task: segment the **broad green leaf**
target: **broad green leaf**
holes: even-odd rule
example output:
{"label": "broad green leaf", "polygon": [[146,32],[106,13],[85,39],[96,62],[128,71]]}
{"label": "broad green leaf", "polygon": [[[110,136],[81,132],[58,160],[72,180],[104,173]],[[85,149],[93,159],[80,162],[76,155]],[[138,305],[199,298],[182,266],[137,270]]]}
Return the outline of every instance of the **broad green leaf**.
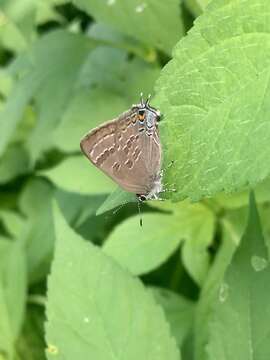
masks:
{"label": "broad green leaf", "polygon": [[161,138],[164,146],[166,162],[175,159],[175,165],[168,169],[166,177],[168,183],[174,183],[177,191],[173,198],[180,199],[188,197],[194,200],[212,196],[221,191],[231,192],[242,189],[247,185],[254,185],[269,175],[269,157],[267,151],[270,133],[270,124],[268,120],[268,114],[270,110],[270,89],[269,85],[270,67],[270,41],[267,35],[270,31],[270,2],[266,0],[247,1],[243,0],[229,2],[225,1],[213,1],[213,6],[195,21],[195,26],[183,40],[175,47],[172,60],[165,67],[156,85],[157,96],[154,103],[166,117],[161,124]]}
{"label": "broad green leaf", "polygon": [[140,281],[132,277],[96,247],[84,241],[68,227],[59,211],[55,211],[56,251],[49,280],[48,293],[46,337],[48,346],[47,351],[47,359],[54,359],[56,354],[58,359],[83,359],[92,358],[97,360],[106,359],[131,359],[146,358],[156,360],[162,359],[175,360],[181,358],[176,345],[170,334],[164,315],[159,306],[155,303],[151,294],[145,289]]}
{"label": "broad green leaf", "polygon": [[102,194],[110,192],[115,188],[113,181],[94,166],[90,163],[88,159],[82,155],[72,156],[67,158],[58,165],[52,168],[40,172],[40,175],[44,176],[54,183],[58,188],[68,191],[75,192],[83,194]]}
{"label": "broad green leaf", "polygon": [[27,287],[25,254],[20,243],[7,241],[1,239],[0,242],[0,314],[1,312],[0,321],[0,353],[7,354],[8,356],[12,356],[14,348],[14,343],[18,335],[21,328],[23,319],[26,299],[26,288]]}
{"label": "broad green leaf", "polygon": [[191,331],[193,323],[194,308],[194,304],[189,300],[180,295],[173,292],[169,290],[156,287],[152,287],[154,288],[150,288],[154,296],[156,301],[161,305],[165,313],[166,318],[170,325],[172,333],[176,340],[179,347],[181,346]]}
{"label": "broad green leaf", "polygon": [[29,160],[28,155],[26,151],[23,147],[17,145],[13,145],[8,147],[6,151],[0,160],[0,184],[3,184],[11,180],[20,175],[29,172]]}
{"label": "broad green leaf", "polygon": [[217,297],[213,315],[210,325],[210,342],[208,347],[209,359],[230,359],[235,358],[240,359],[267,359],[270,355],[268,336],[270,329],[269,321],[270,319],[270,313],[269,298],[270,290],[269,286],[270,274],[267,249],[263,238],[261,225],[255,202],[255,198],[251,194],[250,201],[250,206],[248,223],[240,244],[226,272]]}
{"label": "broad green leaf", "polygon": [[126,34],[133,36],[144,43],[158,48],[170,54],[172,48],[175,44],[183,35],[184,31],[181,19],[180,8],[179,1],[173,0],[169,0],[165,2],[158,2],[154,0],[147,0],[140,2],[136,0],[124,1],[126,0],[108,0],[104,1],[96,0],[91,1],[83,0],[73,0],[74,4],[91,15],[100,22],[103,22],[112,26],[116,29]]}
{"label": "broad green leaf", "polygon": [[20,237],[23,241],[27,256],[27,261],[29,281],[32,283],[38,282],[46,276],[49,270],[54,244],[54,237],[52,213],[52,200],[54,193],[54,189],[46,182],[41,179],[31,179],[26,185],[20,197],[19,202],[20,209],[26,218],[25,226]]}
{"label": "broad green leaf", "polygon": [[207,252],[207,248],[212,240],[214,228],[214,215],[206,208],[200,204],[191,204],[185,202],[177,204],[161,204],[158,208],[171,212],[171,214],[151,213],[142,214],[143,226],[140,226],[140,216],[135,216],[126,220],[118,226],[112,231],[103,248],[106,254],[110,255],[124,267],[132,273],[137,275],[149,272],[164,262],[177,248],[182,241],[185,240],[182,253],[183,261],[188,271],[197,282],[201,283],[207,272],[209,264],[209,257]]}

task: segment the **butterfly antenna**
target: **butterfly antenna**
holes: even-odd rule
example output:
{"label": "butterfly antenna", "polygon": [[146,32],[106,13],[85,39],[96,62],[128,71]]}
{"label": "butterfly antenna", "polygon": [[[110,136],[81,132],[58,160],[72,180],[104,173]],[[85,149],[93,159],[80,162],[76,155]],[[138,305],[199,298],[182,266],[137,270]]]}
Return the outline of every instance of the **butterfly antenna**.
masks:
{"label": "butterfly antenna", "polygon": [[140,96],[141,106],[144,106],[143,94],[141,91]]}
{"label": "butterfly antenna", "polygon": [[140,204],[140,200],[138,200],[137,203],[138,207],[138,211],[140,219],[140,226],[142,227],[143,224],[142,220],[142,216]]}
{"label": "butterfly antenna", "polygon": [[151,98],[151,94],[149,94],[147,99],[145,103],[146,106],[149,105],[150,100]]}

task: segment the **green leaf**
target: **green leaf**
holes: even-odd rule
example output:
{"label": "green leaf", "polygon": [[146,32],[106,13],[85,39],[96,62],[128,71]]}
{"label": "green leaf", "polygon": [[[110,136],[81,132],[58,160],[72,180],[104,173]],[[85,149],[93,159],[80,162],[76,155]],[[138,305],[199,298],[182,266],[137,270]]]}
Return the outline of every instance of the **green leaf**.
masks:
{"label": "green leaf", "polygon": [[99,215],[103,213],[111,210],[115,208],[123,206],[131,202],[138,202],[138,201],[135,194],[123,191],[119,186],[115,191],[110,194],[103,203],[98,209],[95,215]]}
{"label": "green leaf", "polygon": [[[140,226],[140,216],[135,216],[126,220],[118,226],[112,231],[103,248],[106,254],[111,256],[132,273],[137,275],[149,272],[164,262],[177,248],[182,241],[185,240],[183,247],[183,260],[187,269],[195,280],[199,283],[203,280],[207,272],[209,264],[209,257],[207,252],[207,248],[212,240],[214,228],[214,218],[212,213],[201,204],[190,204],[186,202],[175,204],[165,203],[159,205],[159,209],[172,212],[172,214],[149,213],[143,214],[143,227]],[[196,262],[192,259],[196,257]]]}
{"label": "green leaf", "polygon": [[11,180],[20,175],[29,172],[29,160],[28,155],[25,149],[22,146],[14,145],[8,147],[6,151],[0,160],[0,184],[3,184]]}
{"label": "green leaf", "polygon": [[28,306],[28,307],[22,331],[17,341],[16,346],[16,360],[46,360],[44,348],[45,350],[44,329],[44,318],[43,309],[41,309],[35,305]]}
{"label": "green leaf", "polygon": [[173,292],[169,290],[155,287],[157,288],[150,288],[154,296],[157,303],[161,305],[165,313],[166,318],[170,325],[172,333],[176,340],[179,347],[181,346],[191,331],[193,323],[194,308],[194,304],[189,300],[180,295]]}
{"label": "green leaf", "polygon": [[218,252],[214,262],[208,274],[201,292],[199,301],[196,308],[195,317],[194,344],[195,360],[209,360],[206,351],[206,345],[209,340],[209,323],[216,297],[226,269],[231,260],[236,247],[235,237],[238,240],[236,231],[231,225],[228,231],[226,226],[223,230],[224,232],[221,246]]}
{"label": "green leaf", "polygon": [[166,2],[157,2],[153,0],[146,0],[142,2],[131,0],[127,2],[124,0],[109,0],[102,2],[98,0],[94,0],[90,2],[86,0],[73,0],[74,4],[91,15],[100,22],[103,22],[112,26],[116,29],[126,34],[133,36],[144,43],[158,48],[170,54],[172,48],[177,41],[182,36],[184,32],[180,11],[179,1],[174,0],[170,0]]}
{"label": "green leaf", "polygon": [[2,360],[1,355],[5,356],[4,360],[13,354],[13,336],[12,332],[9,318],[9,314],[5,298],[2,284],[0,282],[0,310],[1,314],[0,325],[0,359]]}
{"label": "green leaf", "polygon": [[25,223],[23,218],[19,214],[14,211],[13,211],[6,209],[1,209],[0,212],[0,218],[3,224],[5,229],[10,236],[16,239],[20,237],[21,235],[22,230]]}
{"label": "green leaf", "polygon": [[[239,208],[245,206],[247,206],[249,202],[249,189],[233,194],[226,194],[222,193],[217,195],[214,200],[218,202],[221,206],[227,209],[232,209]],[[266,178],[263,182],[259,183],[256,187],[252,188],[256,196],[256,199],[257,203],[263,203],[270,200],[270,194],[269,190],[270,182],[270,178]]]}
{"label": "green leaf", "polygon": [[71,156],[67,158],[58,165],[52,168],[40,172],[40,175],[44,176],[54,183],[58,188],[68,191],[75,192],[83,194],[102,194],[111,192],[115,186],[112,180],[89,162],[82,154],[77,156]]}
{"label": "green leaf", "polygon": [[165,121],[161,123],[161,138],[164,145],[166,162],[174,159],[176,165],[167,170],[166,182],[175,184],[177,191],[173,198],[178,199],[189,197],[194,200],[212,196],[221,191],[231,192],[242,189],[247,185],[253,185],[269,176],[269,157],[267,151],[270,133],[270,125],[268,118],[270,107],[270,88],[269,84],[270,68],[270,40],[268,35],[270,31],[270,2],[263,0],[230,2],[224,1],[213,1],[206,12],[195,21],[195,26],[183,40],[175,47],[172,60],[165,67],[156,85],[157,96],[155,104],[165,116]]}
{"label": "green leaf", "polygon": [[98,248],[84,241],[68,227],[59,211],[55,211],[55,228],[57,241],[56,252],[52,267],[52,273],[49,279],[49,285],[47,311],[48,323],[46,327],[47,349],[47,359],[53,359],[57,353],[58,359],[81,359],[92,358],[97,360],[106,359],[135,359],[147,357],[154,360],[163,359],[179,359],[180,355],[174,342],[169,333],[168,325],[160,308],[154,301],[150,293],[145,289],[140,281],[132,277],[109,258],[104,255]]}
{"label": "green leaf", "polygon": [[267,248],[264,241],[260,221],[255,202],[254,194],[251,194],[250,201],[249,220],[240,245],[237,250],[226,272],[218,294],[210,327],[210,342],[208,347],[209,359],[230,359],[235,358],[240,359],[267,359],[270,355],[268,336],[270,329],[269,323],[270,317],[269,295],[270,291],[269,285],[270,277]]}
{"label": "green leaf", "polygon": [[175,218],[170,215],[158,214],[143,214],[143,227],[140,226],[139,216],[133,216],[119,225],[109,236],[103,247],[104,252],[112,257],[124,267],[128,269],[132,274],[139,275],[146,273],[163,263],[177,248],[181,241],[181,235],[179,232],[179,228],[175,222]]}
{"label": "green leaf", "polygon": [[[15,74],[19,74],[21,79],[15,86],[9,97],[5,109],[1,112],[0,121],[0,130],[5,136],[1,137],[0,146],[0,153],[2,153],[17,125],[27,104],[34,96],[38,113],[38,120],[36,126],[27,143],[27,147],[31,154],[32,160],[36,160],[41,153],[52,146],[52,139],[49,135],[54,130],[61,118],[67,102],[73,97],[73,93],[79,85],[78,80],[80,78],[84,65],[93,46],[93,42],[80,34],[75,35],[64,31],[54,31],[43,37],[30,48],[26,54],[17,58],[11,69]],[[9,121],[5,121],[8,117]]]}
{"label": "green leaf", "polygon": [[[11,92],[6,103],[4,108],[0,111],[0,132],[2,135],[0,138],[0,155],[3,155],[7,145],[10,141],[17,126],[23,114],[25,108],[27,104],[33,96],[37,90],[44,76],[44,71],[42,75],[42,73],[37,73],[33,72],[26,77],[23,77],[16,85]],[[6,121],[7,118],[10,121]]]}
{"label": "green leaf", "polygon": [[147,48],[141,43],[133,38],[122,33],[118,31],[114,28],[106,24],[100,23],[91,24],[87,33],[92,39],[95,39],[117,48],[121,48],[125,50],[134,54],[140,58],[144,59],[145,61],[152,62],[156,61],[157,55],[156,51],[152,47]]}
{"label": "green leaf", "polygon": [[14,349],[14,343],[18,335],[21,328],[23,319],[26,299],[26,288],[27,284],[25,255],[21,245],[19,242],[12,242],[1,239],[0,242],[0,311],[1,315],[0,320],[0,352],[6,353],[7,355],[12,356]]}
{"label": "green leaf", "polygon": [[94,196],[92,195],[89,196],[81,195],[77,193],[68,192],[58,189],[55,193],[55,197],[61,210],[65,217],[68,223],[76,228],[80,226],[87,218],[95,214],[96,210],[104,200],[105,196],[101,195]]}
{"label": "green leaf", "polygon": [[204,1],[202,0],[184,0],[184,3],[187,8],[193,15],[195,17],[199,16],[202,12],[202,10],[201,1]]}
{"label": "green leaf", "polygon": [[54,237],[52,213],[52,200],[54,193],[54,189],[47,183],[41,179],[36,179],[34,178],[29,181],[23,190],[19,200],[20,209],[26,218],[24,229],[20,237],[23,241],[27,256],[28,275],[30,283],[38,282],[46,276],[49,270],[54,244]]}

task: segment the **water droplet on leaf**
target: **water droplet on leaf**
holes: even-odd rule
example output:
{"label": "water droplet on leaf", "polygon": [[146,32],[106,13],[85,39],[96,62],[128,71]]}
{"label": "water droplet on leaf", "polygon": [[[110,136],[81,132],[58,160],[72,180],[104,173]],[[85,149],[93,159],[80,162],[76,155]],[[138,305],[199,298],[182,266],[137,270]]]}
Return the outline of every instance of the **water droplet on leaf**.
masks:
{"label": "water droplet on leaf", "polygon": [[147,4],[145,3],[143,3],[139,5],[135,8],[135,10],[138,14],[139,13],[143,12],[147,6]]}
{"label": "water droplet on leaf", "polygon": [[225,283],[222,283],[219,290],[219,300],[222,304],[223,303],[227,300],[229,293],[229,285]]}
{"label": "water droplet on leaf", "polygon": [[59,351],[58,347],[54,345],[50,344],[49,344],[46,350],[47,350],[48,353],[52,355],[58,355]]}
{"label": "water droplet on leaf", "polygon": [[267,267],[268,263],[268,262],[265,258],[254,255],[254,256],[251,257],[251,264],[254,270],[258,272],[263,270]]}

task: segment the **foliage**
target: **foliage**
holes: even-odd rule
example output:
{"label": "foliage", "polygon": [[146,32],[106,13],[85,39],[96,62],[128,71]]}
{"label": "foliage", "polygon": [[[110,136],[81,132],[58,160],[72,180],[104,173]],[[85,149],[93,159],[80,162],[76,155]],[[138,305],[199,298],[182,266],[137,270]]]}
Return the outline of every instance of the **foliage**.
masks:
{"label": "foliage", "polygon": [[[268,148],[270,136],[269,114],[270,110],[269,74],[270,68],[270,4],[268,0],[171,0],[167,1],[81,0],[0,0],[0,360],[85,359],[176,359],[191,360],[268,359],[270,355],[268,336],[270,329],[269,289],[270,207],[269,179],[270,175]],[[163,194],[165,201],[143,204],[139,215],[135,194],[126,193],[90,164],[80,151],[79,140],[87,131],[116,116],[138,101],[140,92],[154,94],[151,104],[161,110],[163,118],[159,126],[163,152],[164,187],[177,190]]]}

